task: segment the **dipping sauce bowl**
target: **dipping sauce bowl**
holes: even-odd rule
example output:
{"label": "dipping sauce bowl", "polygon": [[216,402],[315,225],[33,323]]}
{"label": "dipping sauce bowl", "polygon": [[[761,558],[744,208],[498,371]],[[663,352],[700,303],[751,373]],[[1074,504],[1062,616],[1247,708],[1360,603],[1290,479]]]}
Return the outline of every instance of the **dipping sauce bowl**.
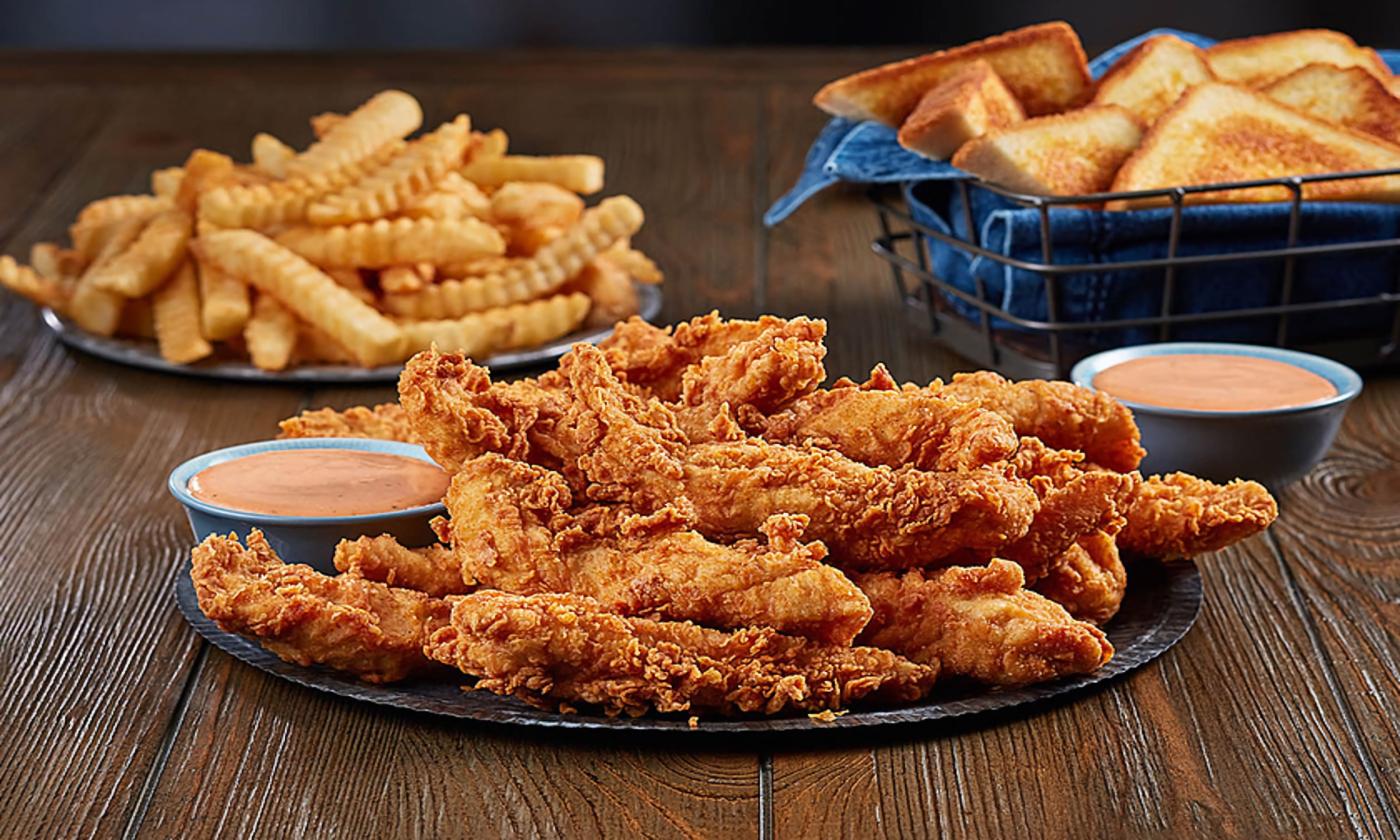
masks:
{"label": "dipping sauce bowl", "polygon": [[174,469],[168,479],[168,490],[185,508],[196,541],[202,541],[210,535],[234,533],[243,541],[253,528],[261,529],[273,549],[287,563],[304,563],[322,572],[335,574],[332,559],[336,545],[343,539],[390,534],[407,547],[421,547],[438,541],[429,524],[435,516],[445,515],[445,507],[441,502],[380,513],[319,517],[275,515],[236,510],[211,504],[192,495],[188,486],[192,476],[211,466],[258,453],[295,449],[343,449],[405,456],[431,463],[431,459],[422,447],[402,442],[348,438],[305,438],[254,442],[213,451],[188,460]]}
{"label": "dipping sauce bowl", "polygon": [[1147,356],[1187,354],[1239,355],[1285,363],[1323,377],[1335,388],[1335,395],[1302,405],[1238,411],[1175,408],[1119,399],[1132,410],[1148,453],[1140,468],[1144,475],[1182,471],[1220,482],[1241,478],[1256,480],[1276,490],[1304,476],[1322,459],[1334,441],[1349,403],[1362,391],[1362,377],[1344,364],[1315,355],[1279,348],[1240,344],[1197,342],[1176,342],[1121,348],[1092,355],[1075,364],[1070,375],[1076,385],[1094,389],[1094,378],[1101,372],[1121,363]]}

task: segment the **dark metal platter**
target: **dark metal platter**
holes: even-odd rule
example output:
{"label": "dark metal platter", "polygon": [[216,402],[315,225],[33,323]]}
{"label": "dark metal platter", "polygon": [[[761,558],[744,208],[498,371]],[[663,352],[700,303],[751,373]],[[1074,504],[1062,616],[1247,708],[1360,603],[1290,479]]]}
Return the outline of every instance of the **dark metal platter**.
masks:
{"label": "dark metal platter", "polygon": [[1129,567],[1130,584],[1120,612],[1105,629],[1117,652],[1109,663],[1094,674],[1016,689],[965,688],[951,693],[944,691],[920,704],[890,709],[853,710],[829,723],[814,721],[804,714],[773,718],[723,719],[701,717],[698,728],[692,730],[685,715],[610,718],[594,714],[563,714],[537,709],[515,699],[461,688],[471,679],[445,672],[442,678],[422,678],[386,686],[371,686],[326,670],[288,664],[250,640],[221,630],[200,612],[189,574],[179,576],[175,593],[179,609],[196,631],[216,647],[252,666],[295,683],[340,696],[403,709],[493,723],[576,730],[605,730],[630,732],[767,733],[879,727],[954,718],[1030,704],[1075,692],[1125,674],[1160,656],[1182,638],[1197,619],[1203,597],[1200,573],[1191,560],[1170,563],[1140,562]]}
{"label": "dark metal platter", "polygon": [[[258,369],[245,359],[213,357],[190,365],[175,365],[161,356],[154,341],[146,340],[102,337],[89,333],[48,308],[42,308],[44,324],[66,345],[117,363],[179,375],[252,382],[280,383],[351,384],[392,383],[398,380],[403,365],[389,365],[373,368],[360,368],[348,365],[302,365],[282,371],[266,371]],[[596,343],[611,335],[611,327],[581,330],[547,344],[523,350],[498,353],[481,361],[496,373],[535,367],[559,358],[576,342]],[[654,320],[661,311],[662,293],[658,286],[637,284],[640,317],[649,321]]]}

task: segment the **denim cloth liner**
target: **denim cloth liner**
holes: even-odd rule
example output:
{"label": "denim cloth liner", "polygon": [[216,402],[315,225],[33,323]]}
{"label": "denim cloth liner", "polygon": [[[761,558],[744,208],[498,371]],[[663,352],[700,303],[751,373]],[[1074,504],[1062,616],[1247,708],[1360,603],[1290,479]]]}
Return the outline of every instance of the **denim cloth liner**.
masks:
{"label": "denim cloth liner", "polygon": [[[968,238],[961,194],[950,182],[964,174],[945,161],[929,160],[899,147],[893,130],[877,123],[833,118],[814,141],[796,185],[766,212],[764,223],[775,226],[816,193],[838,182],[900,184],[913,218],[934,230]],[[1171,208],[1118,212],[1061,207],[1050,211],[1055,263],[1105,263],[1166,257]],[[1285,247],[1290,207],[1287,203],[1188,206],[1185,210],[1177,254],[1188,256]],[[1177,269],[1172,312],[1193,313],[1272,305],[1280,301],[1281,260],[1247,261]],[[1161,312],[1162,269],[1064,275],[1058,281],[1058,319],[1079,322],[1150,316]],[[929,238],[931,265],[938,277],[974,295],[980,278],[987,298],[1015,317],[1049,321],[1043,276],[972,255]],[[1311,302],[1370,296],[1390,291],[1400,276],[1400,255],[1392,251],[1297,259],[1295,266],[1293,301]],[[1317,202],[1302,206],[1299,245],[1315,245],[1400,237],[1400,204]],[[982,246],[1001,255],[1030,262],[1042,261],[1039,211],[1021,207],[986,190],[972,189],[972,214]],[[1300,341],[1347,337],[1388,328],[1390,312],[1371,308],[1309,314],[1306,319],[1290,319],[1290,336]],[[1277,319],[1253,318],[1175,326],[1171,337],[1183,340],[1217,339],[1273,343]],[[1204,48],[1215,41],[1195,34],[1159,28],[1114,47],[1089,62],[1096,79],[1120,57],[1154,34],[1173,34]],[[1156,337],[1155,329],[1137,329],[1099,338],[1105,344],[1139,343]],[[1381,51],[1391,68],[1400,70],[1400,51]],[[949,303],[972,319],[978,310],[952,298]],[[1016,328],[997,319],[999,328]]]}

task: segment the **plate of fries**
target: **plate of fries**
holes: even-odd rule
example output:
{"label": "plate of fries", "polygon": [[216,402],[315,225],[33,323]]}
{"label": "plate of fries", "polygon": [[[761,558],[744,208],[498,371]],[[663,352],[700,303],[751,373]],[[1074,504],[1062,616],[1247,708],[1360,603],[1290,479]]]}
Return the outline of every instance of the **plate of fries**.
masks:
{"label": "plate of fries", "polygon": [[587,202],[604,188],[604,161],[591,155],[529,156],[511,154],[504,130],[476,131],[465,113],[425,131],[421,106],[409,93],[387,89],[347,114],[322,113],[309,120],[316,140],[300,152],[268,133],[253,136],[249,164],[208,149],[195,149],[182,165],[152,172],[150,194],[109,196],[88,204],[69,228],[70,244],[34,244],[28,265],[0,256],[0,285],[44,307],[44,321],[65,343],[115,361],[155,369],[234,379],[309,381],[392,381],[404,359],[432,346],[462,352],[502,370],[556,358],[575,341],[599,341],[617,321],[635,314],[653,318],[660,308],[660,270],[630,242],[645,221],[641,206],[624,194]]}

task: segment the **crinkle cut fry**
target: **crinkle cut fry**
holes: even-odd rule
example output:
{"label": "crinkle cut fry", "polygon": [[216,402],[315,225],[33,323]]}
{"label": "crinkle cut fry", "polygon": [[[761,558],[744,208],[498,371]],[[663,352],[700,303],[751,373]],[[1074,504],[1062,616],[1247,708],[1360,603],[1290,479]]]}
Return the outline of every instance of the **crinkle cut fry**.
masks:
{"label": "crinkle cut fry", "polygon": [[901,575],[886,572],[856,576],[856,582],[870,598],[876,615],[857,642],[889,649],[920,662],[939,662],[945,676],[960,676],[995,685],[1025,685],[1095,671],[1112,657],[1113,646],[1096,626],[1072,618],[1063,608],[1041,595],[1024,588],[1024,578],[1018,565],[998,558],[985,567],[952,567],[936,571],[914,569]]}
{"label": "crinkle cut fry", "polygon": [[304,666],[323,665],[373,683],[395,682],[432,666],[421,650],[429,630],[447,620],[447,604],[423,594],[352,576],[326,576],[305,565],[286,565],[276,556],[260,531],[253,529],[244,548],[234,536],[211,536],[194,549],[191,575],[202,612],[226,631],[248,636],[284,660]]}
{"label": "crinkle cut fry", "polygon": [[729,545],[711,542],[691,529],[683,510],[667,507],[645,518],[622,508],[594,507],[571,510],[573,496],[560,474],[489,453],[467,463],[454,478],[446,501],[451,519],[440,524],[440,536],[452,543],[464,570],[487,586],[517,594],[563,592],[591,596],[618,614],[693,621],[719,629],[761,625],[828,644],[849,645],[871,616],[867,599],[841,572],[823,563],[827,551],[821,543],[801,544],[801,517],[776,517],[759,527],[767,541],[741,540]]}
{"label": "crinkle cut fry", "polygon": [[1140,435],[1130,411],[1111,396],[1064,382],[1033,380],[1011,382],[990,370],[956,375],[942,390],[955,398],[976,401],[985,408],[998,412],[1011,421],[1019,435],[1037,437],[1055,448],[1082,451],[1092,463],[1123,473],[1137,468],[1145,452],[1140,445]]}
{"label": "crinkle cut fry", "polygon": [[883,649],[821,645],[762,627],[726,632],[689,623],[623,617],[606,611],[597,601],[583,596],[563,594],[516,595],[488,590],[452,599],[451,623],[434,631],[424,649],[428,656],[478,678],[475,687],[516,697],[541,707],[569,709],[580,703],[601,707],[606,713],[638,716],[654,709],[659,712],[776,713],[844,708],[850,704],[911,702],[925,696],[937,679],[937,665],[917,665]]}

